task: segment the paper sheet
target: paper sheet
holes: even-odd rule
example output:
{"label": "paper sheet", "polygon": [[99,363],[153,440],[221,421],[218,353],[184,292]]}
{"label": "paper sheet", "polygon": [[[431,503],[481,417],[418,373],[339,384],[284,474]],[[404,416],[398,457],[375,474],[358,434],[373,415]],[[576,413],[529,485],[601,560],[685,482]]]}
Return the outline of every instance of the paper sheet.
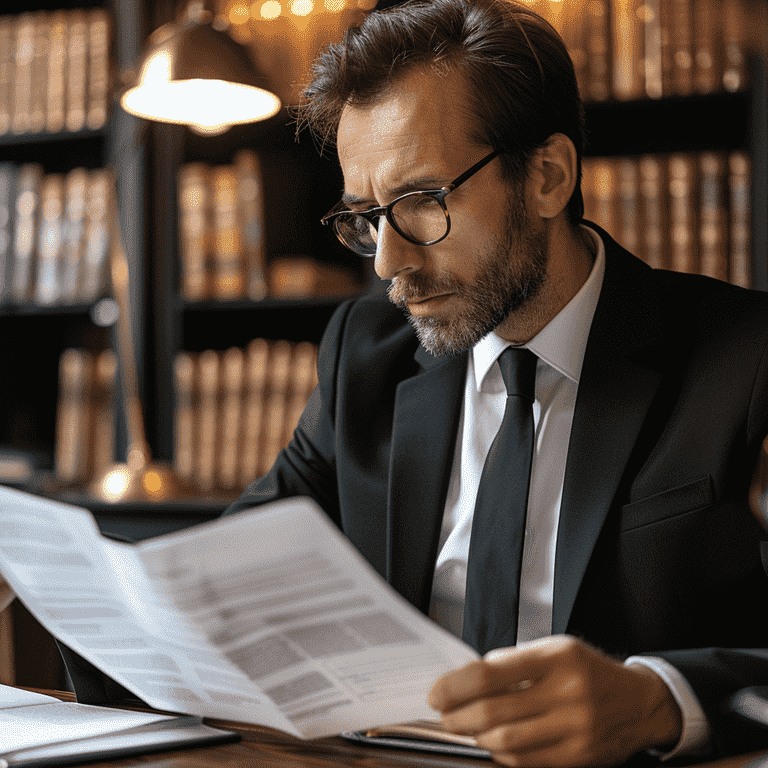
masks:
{"label": "paper sheet", "polygon": [[89,512],[6,489],[0,489],[0,569],[21,599],[51,633],[155,708],[263,724],[308,738],[389,723],[434,717],[425,700],[433,682],[448,670],[478,657],[475,651],[419,613],[387,585],[310,499],[293,498],[155,539],[134,547],[103,540]]}

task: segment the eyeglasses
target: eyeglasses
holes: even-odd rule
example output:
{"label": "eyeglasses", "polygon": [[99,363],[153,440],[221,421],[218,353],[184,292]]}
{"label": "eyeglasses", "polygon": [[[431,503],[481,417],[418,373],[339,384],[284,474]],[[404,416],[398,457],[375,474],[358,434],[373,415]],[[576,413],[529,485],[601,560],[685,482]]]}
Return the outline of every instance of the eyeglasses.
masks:
{"label": "eyeglasses", "polygon": [[446,186],[436,189],[410,192],[396,198],[386,206],[375,207],[364,211],[353,211],[344,207],[343,201],[338,203],[320,222],[325,225],[332,225],[337,236],[342,243],[360,256],[371,257],[376,255],[379,220],[382,215],[399,235],[415,245],[428,246],[440,242],[449,234],[451,226],[450,218],[445,201],[446,196],[501,154],[501,150],[494,150]]}

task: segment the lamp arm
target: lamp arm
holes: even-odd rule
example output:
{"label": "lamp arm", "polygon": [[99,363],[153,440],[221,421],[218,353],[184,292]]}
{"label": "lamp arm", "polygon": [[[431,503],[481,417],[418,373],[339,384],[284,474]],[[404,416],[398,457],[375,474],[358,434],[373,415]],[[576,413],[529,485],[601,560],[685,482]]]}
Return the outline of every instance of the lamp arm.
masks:
{"label": "lamp arm", "polygon": [[128,263],[123,243],[122,231],[119,218],[115,175],[110,171],[110,199],[109,203],[111,232],[109,252],[109,259],[113,297],[117,304],[119,312],[116,330],[116,341],[118,365],[122,377],[127,435],[127,464],[132,471],[139,471],[147,467],[152,459],[145,431],[142,405],[139,395],[136,357],[133,339],[133,316],[130,295],[130,281]]}

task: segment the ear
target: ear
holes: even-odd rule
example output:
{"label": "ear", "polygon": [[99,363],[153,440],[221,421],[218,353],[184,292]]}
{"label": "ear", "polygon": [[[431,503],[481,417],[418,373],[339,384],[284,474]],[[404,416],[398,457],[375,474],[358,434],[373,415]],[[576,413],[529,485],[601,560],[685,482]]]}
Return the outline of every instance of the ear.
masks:
{"label": "ear", "polygon": [[571,140],[563,134],[557,133],[549,137],[544,145],[534,153],[529,165],[527,188],[531,210],[543,218],[550,219],[554,218],[566,208],[575,188],[577,172],[577,156],[575,147]]}

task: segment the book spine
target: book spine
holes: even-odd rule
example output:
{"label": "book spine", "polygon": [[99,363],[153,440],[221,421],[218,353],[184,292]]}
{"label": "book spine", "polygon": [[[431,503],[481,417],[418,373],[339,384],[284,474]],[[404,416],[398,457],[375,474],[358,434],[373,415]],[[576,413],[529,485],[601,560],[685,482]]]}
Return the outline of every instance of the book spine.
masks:
{"label": "book spine", "polygon": [[611,52],[610,47],[610,33],[611,25],[609,0],[593,0],[584,7],[586,30],[586,50],[587,58],[585,84],[586,83],[585,98],[594,101],[605,101],[611,96],[610,69]]}
{"label": "book spine", "polygon": [[16,20],[14,42],[14,87],[13,98],[12,131],[16,134],[25,134],[29,129],[32,83],[32,68],[34,56],[35,38],[35,18],[32,13],[23,13]]}
{"label": "book spine", "polygon": [[50,53],[50,22],[49,15],[45,12],[36,12],[34,19],[34,48],[31,71],[31,82],[28,127],[29,132],[37,133],[44,130],[46,121],[46,108],[47,82]]}
{"label": "book spine", "polygon": [[195,400],[196,390],[196,355],[188,352],[180,352],[174,360],[175,401],[174,438],[174,469],[179,477],[188,482],[193,482],[195,468],[194,453],[193,448],[195,444],[195,413],[198,408],[198,404]]}
{"label": "book spine", "polygon": [[696,195],[695,190],[695,164],[691,157],[681,154],[674,154],[669,159],[670,231],[671,229],[670,265],[673,270],[691,273],[699,272],[696,256],[696,238],[697,226],[695,208]]}
{"label": "book spine", "polygon": [[64,203],[64,185],[63,176],[59,174],[49,174],[44,177],[41,187],[40,211],[38,245],[38,264],[35,282],[34,299],[36,303],[43,305],[53,305],[59,301],[61,292],[61,282],[60,278],[63,234],[62,218]]}
{"label": "book spine", "polygon": [[14,26],[13,19],[8,16],[0,16],[0,136],[10,132],[12,125],[13,101],[14,84],[16,76],[14,62]]}
{"label": "book spine", "polygon": [[198,452],[196,458],[195,480],[200,490],[208,492],[214,491],[216,475],[217,421],[219,394],[219,357],[215,350],[204,350],[198,357],[198,368],[200,399],[197,419],[198,429],[197,440]]}
{"label": "book spine", "polygon": [[235,167],[237,171],[239,200],[239,218],[242,235],[243,257],[246,275],[246,294],[249,299],[259,301],[267,296],[267,261],[265,231],[264,188],[259,157],[251,150],[242,150],[235,156]]}
{"label": "book spine", "polygon": [[89,475],[89,448],[88,443],[91,426],[89,405],[92,368],[92,357],[87,351],[76,349],[67,349],[61,354],[59,372],[59,401],[57,409],[56,443],[54,464],[56,477],[65,484],[73,484],[85,481]]}
{"label": "book spine", "polygon": [[58,132],[63,130],[65,123],[65,72],[67,57],[68,18],[65,11],[57,11],[52,14],[50,26],[50,48],[46,89],[46,130],[50,132]]}
{"label": "book spine", "polygon": [[662,67],[663,87],[664,95],[688,95],[693,92],[694,49],[692,39],[693,29],[691,0],[661,0]]}
{"label": "book spine", "polygon": [[78,301],[81,289],[84,254],[85,220],[86,198],[89,180],[87,171],[82,168],[75,168],[65,176],[65,202],[63,236],[61,283],[61,296],[64,303],[73,304]]}
{"label": "book spine", "polygon": [[588,74],[587,70],[588,56],[586,48],[586,28],[582,3],[561,3],[562,8],[559,18],[560,24],[558,28],[572,60],[580,93],[583,99],[587,100],[588,88]]}
{"label": "book spine", "polygon": [[743,0],[723,0],[722,24],[723,44],[723,61],[722,84],[724,89],[729,92],[736,92],[747,87],[746,14]]}
{"label": "book spine", "polygon": [[179,212],[181,271],[181,291],[184,298],[193,301],[205,299],[209,296],[208,273],[209,198],[208,169],[202,163],[190,163],[183,166],[179,175]]}
{"label": "book spine", "polygon": [[694,31],[693,40],[694,53],[693,62],[693,89],[695,93],[708,94],[717,90],[722,80],[721,57],[718,43],[720,39],[718,32],[721,27],[722,21],[720,14],[722,0],[700,0],[696,4],[696,12],[693,16],[693,27]]}
{"label": "book spine", "polygon": [[109,176],[105,170],[95,170],[90,173],[86,195],[86,206],[85,210],[86,228],[83,268],[83,276],[79,300],[86,302],[92,302],[104,292],[106,286],[109,246],[108,202],[109,198]]}
{"label": "book spine", "polygon": [[90,438],[90,477],[101,477],[115,461],[116,440],[115,435],[115,391],[117,368],[117,359],[113,350],[109,349],[100,352],[96,357],[94,364],[92,399],[92,424]]}
{"label": "book spine", "polygon": [[11,163],[0,163],[0,305],[5,303],[12,297],[11,274],[11,268],[13,256],[13,224],[16,195],[16,178],[17,170],[15,165]]}
{"label": "book spine", "polygon": [[732,152],[729,158],[729,236],[730,262],[730,281],[736,285],[749,288],[752,282],[751,275],[750,194],[751,178],[749,156],[744,152]]}
{"label": "book spine", "polygon": [[699,157],[700,179],[700,210],[699,229],[700,273],[725,281],[729,280],[729,267],[728,263],[724,189],[725,183],[724,162],[718,154],[706,152]]}
{"label": "book spine", "polygon": [[613,56],[612,89],[614,97],[620,100],[628,100],[640,98],[644,92],[643,71],[644,51],[643,22],[639,13],[642,3],[638,0],[613,0],[613,43],[612,48]]}
{"label": "book spine", "polygon": [[80,9],[73,9],[69,14],[68,54],[66,62],[66,70],[65,125],[68,130],[73,132],[81,130],[85,127],[86,113],[87,81],[87,62],[88,32],[85,12]]}
{"label": "book spine", "polygon": [[262,450],[264,427],[264,407],[266,392],[266,384],[269,362],[269,343],[263,339],[255,339],[247,345],[245,352],[245,384],[246,390],[244,406],[243,429],[243,443],[239,468],[239,484],[242,488],[259,477],[260,461]]}
{"label": "book spine", "polygon": [[213,209],[213,262],[214,266],[213,285],[213,298],[221,300],[237,299],[244,297],[245,277],[238,217],[237,180],[234,168],[229,166],[220,166],[212,169]]}
{"label": "book spine", "polygon": [[218,486],[228,492],[234,491],[238,485],[238,457],[240,453],[241,437],[241,427],[244,397],[244,378],[245,358],[243,350],[233,346],[224,352],[222,358],[222,383],[224,396],[222,404],[220,442],[218,454]]}
{"label": "book spine", "polygon": [[87,105],[85,122],[88,128],[95,130],[102,128],[106,124],[108,113],[110,31],[110,23],[108,11],[97,8],[89,10],[87,20]]}
{"label": "book spine", "polygon": [[291,368],[290,383],[290,395],[288,403],[284,431],[280,447],[286,446],[290,441],[308,401],[317,383],[317,371],[316,367],[317,351],[316,345],[308,342],[300,342],[294,346]]}
{"label": "book spine", "polygon": [[663,35],[662,28],[662,0],[648,0],[637,9],[642,22],[643,36],[643,60],[642,64],[643,74],[643,87],[644,95],[649,98],[659,98],[664,95],[663,85],[664,77]]}
{"label": "book spine", "polygon": [[25,164],[20,167],[17,185],[14,226],[14,242],[12,272],[13,298],[18,302],[30,301],[34,272],[34,258],[37,246],[36,239],[40,188],[43,174],[41,165],[35,164]]}
{"label": "book spine", "polygon": [[272,465],[283,446],[283,436],[287,413],[288,391],[292,360],[292,344],[282,339],[271,343],[265,414],[264,440],[260,461],[259,474],[265,474]]}

